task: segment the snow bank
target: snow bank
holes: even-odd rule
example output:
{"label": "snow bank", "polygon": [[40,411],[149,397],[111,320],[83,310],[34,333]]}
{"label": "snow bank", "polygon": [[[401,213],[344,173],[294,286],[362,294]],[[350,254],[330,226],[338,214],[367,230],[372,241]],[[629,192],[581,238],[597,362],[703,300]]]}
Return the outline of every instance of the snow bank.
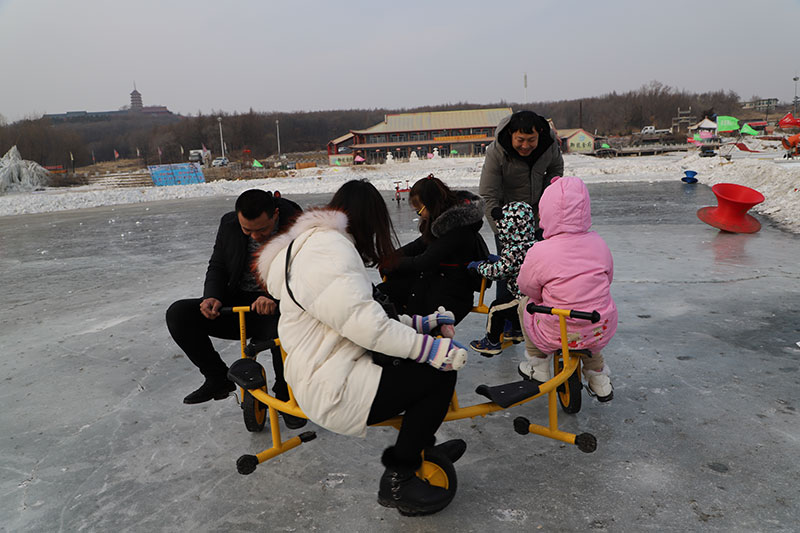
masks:
{"label": "snow bank", "polygon": [[752,208],[758,213],[766,215],[793,232],[800,233],[800,161],[783,160],[772,157],[759,158],[755,157],[728,161],[721,157],[701,158],[695,154],[684,159],[682,163],[689,169],[697,171],[697,177],[700,182],[709,185],[720,183],[733,183],[746,186],[756,190],[764,195],[766,201]]}
{"label": "snow bank", "polygon": [[[484,158],[437,158],[410,162],[394,162],[390,165],[314,168],[291,171],[289,177],[215,182],[192,185],[117,189],[88,186],[69,188],[47,188],[43,190],[0,195],[0,216],[47,212],[112,205],[220,195],[236,196],[248,188],[279,190],[284,194],[332,193],[348,180],[366,178],[381,190],[393,191],[397,180],[404,187],[432,173],[454,187],[477,187]],[[766,196],[765,202],[754,208],[757,212],[770,216],[791,231],[800,233],[800,162],[781,159],[782,151],[774,150],[756,153],[743,153],[733,149],[730,162],[723,157],[701,158],[695,154],[677,153],[655,156],[602,159],[576,154],[565,154],[565,174],[579,177],[588,183],[619,182],[646,182],[680,180],[686,170],[695,170],[700,183],[711,185],[722,182],[736,183],[756,189]],[[727,153],[729,147],[722,147],[722,154]]]}

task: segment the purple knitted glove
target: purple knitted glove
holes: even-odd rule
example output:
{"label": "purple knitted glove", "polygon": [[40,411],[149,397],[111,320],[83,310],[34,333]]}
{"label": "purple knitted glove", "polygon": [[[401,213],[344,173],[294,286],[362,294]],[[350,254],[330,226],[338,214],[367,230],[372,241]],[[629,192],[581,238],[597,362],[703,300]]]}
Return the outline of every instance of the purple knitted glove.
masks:
{"label": "purple knitted glove", "polygon": [[454,314],[443,307],[441,305],[436,312],[426,316],[412,315],[412,326],[418,333],[429,334],[431,331],[439,326],[446,325],[453,325],[455,322]]}
{"label": "purple knitted glove", "polygon": [[415,360],[420,363],[426,362],[435,368],[443,371],[458,370],[466,364],[467,356],[466,348],[455,341],[451,339],[425,336],[420,353]]}

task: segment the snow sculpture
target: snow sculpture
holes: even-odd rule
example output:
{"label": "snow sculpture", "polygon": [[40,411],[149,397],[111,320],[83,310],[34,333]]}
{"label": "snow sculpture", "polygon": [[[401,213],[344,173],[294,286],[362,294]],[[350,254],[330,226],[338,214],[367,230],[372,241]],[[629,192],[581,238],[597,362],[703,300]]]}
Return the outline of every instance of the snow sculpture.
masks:
{"label": "snow sculpture", "polygon": [[393,163],[394,160],[393,155],[391,152],[392,151],[387,151],[386,158],[386,163],[388,164]]}
{"label": "snow sculpture", "polygon": [[419,159],[417,154],[416,151],[412,151],[409,158],[411,162],[412,161],[418,161],[418,159]]}
{"label": "snow sculpture", "polygon": [[433,149],[433,154],[432,159],[436,159],[440,158],[439,151],[438,147]]}
{"label": "snow sculpture", "polygon": [[18,192],[34,190],[46,184],[48,180],[49,172],[34,161],[23,160],[16,146],[12,146],[4,156],[0,160],[0,194],[8,192]]}

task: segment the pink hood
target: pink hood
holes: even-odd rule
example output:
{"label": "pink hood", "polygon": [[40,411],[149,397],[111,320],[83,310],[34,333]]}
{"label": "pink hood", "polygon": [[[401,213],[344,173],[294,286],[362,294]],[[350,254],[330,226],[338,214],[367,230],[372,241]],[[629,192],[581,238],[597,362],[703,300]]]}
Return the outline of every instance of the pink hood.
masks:
{"label": "pink hood", "polygon": [[[587,188],[578,177],[555,178],[544,192],[539,202],[540,225],[545,239],[534,244],[527,253],[517,280],[520,291],[536,304],[565,309],[574,309],[590,312],[596,310],[602,315],[598,324],[568,318],[568,345],[573,348],[600,351],[615,334],[617,323],[617,310],[610,293],[610,287],[613,277],[613,259],[605,241],[596,233],[591,231],[591,205]],[[530,315],[526,311],[524,325],[533,343],[541,350],[548,353],[560,348],[561,342],[557,316],[540,314]]]}
{"label": "pink hood", "polygon": [[563,233],[584,233],[590,230],[591,224],[591,203],[588,190],[581,179],[574,177],[556,177],[545,190],[540,200],[539,205],[540,226],[543,230],[544,239]]}

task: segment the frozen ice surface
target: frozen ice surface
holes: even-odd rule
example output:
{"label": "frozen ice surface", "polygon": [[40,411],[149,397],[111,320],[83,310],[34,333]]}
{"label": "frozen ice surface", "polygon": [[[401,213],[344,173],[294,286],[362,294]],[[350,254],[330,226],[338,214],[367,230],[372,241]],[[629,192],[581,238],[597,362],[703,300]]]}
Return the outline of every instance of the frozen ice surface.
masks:
{"label": "frozen ice surface", "polygon": [[[798,237],[758,214],[764,228],[752,236],[722,233],[696,219],[697,208],[715,203],[709,187],[680,183],[681,172],[672,171],[669,181],[590,183],[595,229],[606,239],[615,257],[614,297],[621,312],[618,332],[605,352],[615,388],[614,401],[601,405],[585,395],[578,415],[559,414],[560,429],[573,433],[591,432],[599,439],[597,452],[585,455],[574,446],[512,430],[515,416],[546,424],[547,401],[542,399],[482,418],[446,423],[438,439],[464,438],[468,452],[457,462],[458,492],[449,508],[431,517],[411,519],[376,504],[381,451],[394,440],[394,429],[373,428],[364,440],[334,435],[310,424],[318,438],[265,463],[249,476],[238,475],[234,464],[239,455],[257,453],[270,445],[269,433],[247,433],[234,399],[187,406],[181,400],[202,378],[169,337],[164,322],[165,309],[177,298],[199,296],[219,217],[231,208],[242,182],[212,196],[0,217],[0,280],[5,302],[0,314],[0,364],[2,409],[0,416],[0,530],[13,531],[650,531],[794,531],[800,519],[796,459],[800,454],[797,389],[800,384]],[[458,394],[462,405],[484,401],[473,392],[477,385],[514,381],[522,347],[518,345],[489,360],[474,354],[459,375]],[[396,205],[385,192],[402,243],[416,235],[414,214],[406,204]],[[456,338],[465,343],[484,335],[484,316],[471,315],[458,327]],[[328,191],[315,194],[284,193],[304,206],[326,203]],[[220,340],[215,344],[229,363],[239,356],[237,342]],[[573,174],[595,172],[583,157],[567,160]],[[463,168],[466,185],[478,183],[474,163]]]}

